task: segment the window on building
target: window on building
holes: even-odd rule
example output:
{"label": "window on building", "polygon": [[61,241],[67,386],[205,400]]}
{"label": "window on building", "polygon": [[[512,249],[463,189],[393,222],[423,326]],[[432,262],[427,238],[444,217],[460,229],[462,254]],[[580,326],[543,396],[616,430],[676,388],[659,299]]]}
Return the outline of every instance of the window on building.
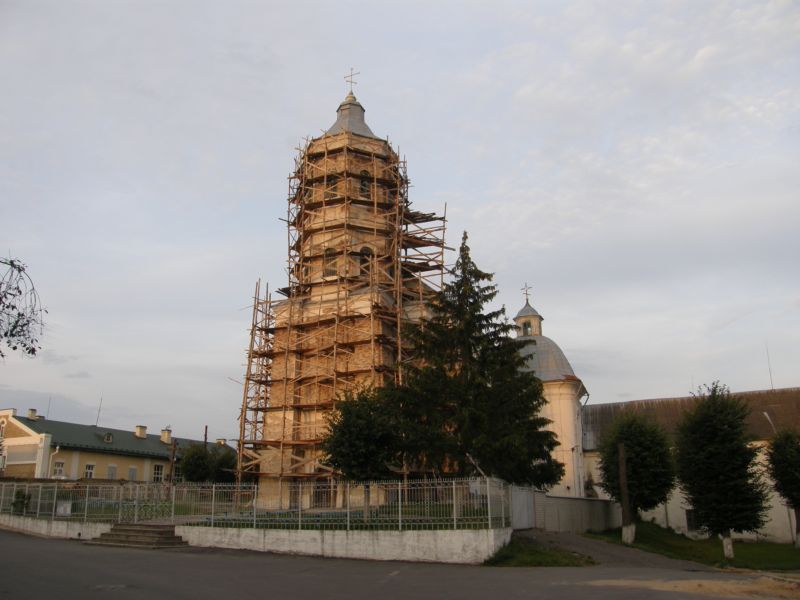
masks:
{"label": "window on building", "polygon": [[137,467],[133,466],[130,466],[128,470],[128,480],[131,481],[136,481],[138,480],[137,471]]}
{"label": "window on building", "polygon": [[55,461],[53,465],[53,474],[52,472],[53,477],[63,477],[64,473],[65,461]]}
{"label": "window on building", "polygon": [[532,332],[532,327],[530,321],[527,321],[523,322],[523,335],[526,336],[531,336]]}
{"label": "window on building", "polygon": [[360,259],[359,263],[361,275],[365,276],[369,276],[370,271],[370,267],[373,256],[373,252],[371,248],[367,247],[363,247],[360,251]]}
{"label": "window on building", "polygon": [[4,434],[6,425],[6,421],[5,420],[1,420],[3,421],[0,421],[0,438],[4,438]]}
{"label": "window on building", "polygon": [[94,478],[95,466],[94,464],[86,464],[85,466],[84,477],[86,479],[92,479]]}
{"label": "window on building", "polygon": [[157,464],[153,466],[153,482],[163,482],[164,467],[162,464]]}
{"label": "window on building", "polygon": [[697,528],[695,512],[693,509],[686,509],[685,512],[687,530],[691,532],[697,531]]}
{"label": "window on building", "polygon": [[106,433],[103,439],[105,443],[113,443],[113,434],[111,433]]}
{"label": "window on building", "polygon": [[359,195],[363,198],[371,198],[370,190],[371,186],[370,175],[368,171],[364,170],[360,174]]}
{"label": "window on building", "polygon": [[112,480],[117,478],[117,466],[115,465],[108,465],[107,470],[107,479],[111,479]]}
{"label": "window on building", "polygon": [[326,183],[325,196],[326,199],[334,198],[336,196],[337,192],[338,176],[332,175],[327,177]]}
{"label": "window on building", "polygon": [[333,249],[329,248],[324,251],[323,262],[323,277],[332,277],[337,275],[337,264],[336,251]]}

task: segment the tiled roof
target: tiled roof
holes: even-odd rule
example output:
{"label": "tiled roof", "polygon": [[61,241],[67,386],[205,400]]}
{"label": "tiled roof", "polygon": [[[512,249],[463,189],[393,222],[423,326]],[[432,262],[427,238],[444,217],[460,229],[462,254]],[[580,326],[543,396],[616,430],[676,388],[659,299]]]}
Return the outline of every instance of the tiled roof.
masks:
{"label": "tiled roof", "polygon": [[[159,435],[150,434],[143,438],[136,437],[133,431],[107,428],[102,426],[84,425],[40,418],[34,419],[17,416],[16,420],[38,433],[49,433],[52,437],[52,445],[58,445],[65,449],[90,450],[98,452],[170,459],[171,443],[162,443]],[[174,438],[177,442],[177,453],[193,444],[202,444],[202,441],[180,438]]]}
{"label": "tiled roof", "polygon": [[[616,403],[587,405],[582,412],[582,419],[584,434],[584,449],[595,449],[616,418],[625,412],[634,411],[662,427],[670,436],[674,436],[686,410],[693,407],[699,401],[694,396],[687,397],[641,400]],[[770,419],[777,429],[790,428],[800,429],[800,388],[782,388],[784,389],[740,392],[732,394],[745,400],[750,407],[751,412],[747,420],[748,433],[754,440],[767,440],[774,434]],[[770,421],[764,416],[765,411],[769,416]]]}

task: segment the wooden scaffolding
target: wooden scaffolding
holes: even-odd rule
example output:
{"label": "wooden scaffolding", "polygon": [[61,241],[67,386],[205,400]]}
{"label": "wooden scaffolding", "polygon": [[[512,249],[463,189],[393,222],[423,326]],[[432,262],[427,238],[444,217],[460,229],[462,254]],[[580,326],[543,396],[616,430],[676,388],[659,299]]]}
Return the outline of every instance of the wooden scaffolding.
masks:
{"label": "wooden scaffolding", "polygon": [[403,337],[404,324],[425,317],[431,296],[442,287],[446,216],[414,210],[409,200],[406,164],[386,141],[345,131],[306,141],[299,151],[289,185],[287,220],[288,246],[288,285],[276,291],[281,295],[276,298],[256,287],[240,424],[238,472],[240,477],[248,472],[276,480],[314,478],[325,480],[334,474],[321,461],[320,441],[328,431],[326,417],[346,390],[402,381],[404,365],[408,359]]}

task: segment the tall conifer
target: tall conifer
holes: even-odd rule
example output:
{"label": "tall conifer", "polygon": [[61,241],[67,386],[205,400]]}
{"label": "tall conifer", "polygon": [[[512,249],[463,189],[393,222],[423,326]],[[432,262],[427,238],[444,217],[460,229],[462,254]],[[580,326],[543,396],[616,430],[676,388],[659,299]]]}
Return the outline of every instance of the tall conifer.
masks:
{"label": "tall conifer", "polygon": [[678,476],[694,512],[695,521],[704,531],[722,536],[725,558],[733,558],[733,548],[730,538],[732,532],[757,531],[764,523],[767,510],[767,489],[756,461],[758,449],[751,444],[746,432],[745,420],[750,412],[746,402],[731,395],[726,385],[716,382],[698,391],[699,403],[686,414],[678,432],[677,456]]}

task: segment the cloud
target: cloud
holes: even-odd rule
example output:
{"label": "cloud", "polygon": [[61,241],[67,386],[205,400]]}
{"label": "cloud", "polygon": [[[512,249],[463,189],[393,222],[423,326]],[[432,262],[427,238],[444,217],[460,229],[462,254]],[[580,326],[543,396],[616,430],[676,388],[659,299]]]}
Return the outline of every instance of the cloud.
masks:
{"label": "cloud", "polygon": [[64,375],[65,378],[72,379],[87,379],[92,376],[86,371],[78,371],[70,373]]}

